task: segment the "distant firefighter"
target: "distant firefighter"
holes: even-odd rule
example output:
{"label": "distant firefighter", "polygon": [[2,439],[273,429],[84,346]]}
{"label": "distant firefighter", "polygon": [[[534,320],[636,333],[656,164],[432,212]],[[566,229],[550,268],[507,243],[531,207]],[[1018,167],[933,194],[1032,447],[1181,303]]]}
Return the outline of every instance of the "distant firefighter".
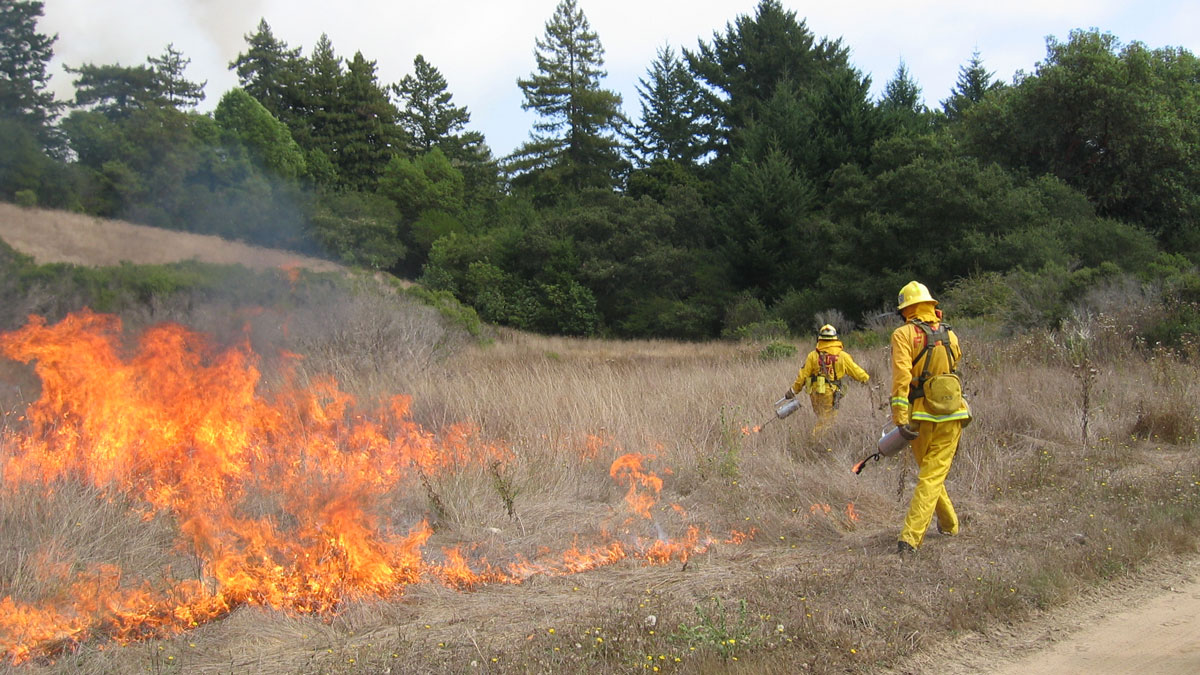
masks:
{"label": "distant firefighter", "polygon": [[809,352],[795,382],[785,393],[785,398],[790,399],[803,390],[807,390],[816,418],[813,433],[818,434],[830,426],[836,420],[836,411],[844,392],[842,381],[847,375],[860,382],[866,383],[870,376],[855,363],[850,354],[845,351],[834,326],[827,324],[820,328],[816,347]]}

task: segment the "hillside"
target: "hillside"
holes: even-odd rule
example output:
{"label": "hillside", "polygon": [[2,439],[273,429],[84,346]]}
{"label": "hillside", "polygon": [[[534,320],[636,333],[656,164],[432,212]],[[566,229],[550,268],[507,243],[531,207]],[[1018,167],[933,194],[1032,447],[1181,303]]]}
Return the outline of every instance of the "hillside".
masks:
{"label": "hillside", "polygon": [[216,264],[238,264],[252,268],[275,268],[296,265],[315,271],[336,271],[344,268],[335,263],[290,252],[270,249],[225,240],[218,237],[175,231],[61,211],[19,207],[10,203],[0,202],[0,238],[17,250],[31,256],[40,264],[56,262],[96,266],[116,265],[125,262],[137,264],[158,264],[191,260]]}

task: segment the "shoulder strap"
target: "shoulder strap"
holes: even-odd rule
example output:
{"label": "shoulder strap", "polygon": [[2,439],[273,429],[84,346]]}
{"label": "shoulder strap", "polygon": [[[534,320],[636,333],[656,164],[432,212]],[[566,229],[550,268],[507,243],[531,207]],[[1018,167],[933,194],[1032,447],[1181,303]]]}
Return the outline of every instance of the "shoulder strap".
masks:
{"label": "shoulder strap", "polygon": [[[942,321],[937,330],[932,329],[929,325],[919,319],[913,319],[912,323],[924,333],[924,344],[921,350],[913,360],[913,365],[919,362],[938,343],[942,344],[946,350],[949,373],[954,374],[956,366],[950,339],[951,327]],[[930,376],[930,359],[926,357],[922,372],[911,386],[910,401],[923,396],[923,385]]]}

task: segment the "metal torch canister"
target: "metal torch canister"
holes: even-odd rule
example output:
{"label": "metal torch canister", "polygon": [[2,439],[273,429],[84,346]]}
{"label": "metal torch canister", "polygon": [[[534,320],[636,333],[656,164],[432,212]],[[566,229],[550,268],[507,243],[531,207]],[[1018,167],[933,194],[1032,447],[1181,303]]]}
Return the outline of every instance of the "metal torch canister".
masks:
{"label": "metal torch canister", "polygon": [[783,398],[775,402],[775,414],[777,418],[782,419],[787,417],[800,408],[801,400],[797,397],[791,399]]}
{"label": "metal torch canister", "polygon": [[908,445],[908,443],[919,435],[916,430],[905,425],[892,427],[890,431],[885,427],[877,444],[877,449],[880,455],[885,456],[890,456],[895,454]]}

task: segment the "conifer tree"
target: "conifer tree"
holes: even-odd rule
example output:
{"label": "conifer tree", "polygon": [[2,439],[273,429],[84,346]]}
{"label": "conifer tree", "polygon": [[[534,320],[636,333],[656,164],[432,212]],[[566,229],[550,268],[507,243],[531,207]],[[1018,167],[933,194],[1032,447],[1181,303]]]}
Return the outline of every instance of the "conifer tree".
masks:
{"label": "conifer tree", "polygon": [[204,88],[208,81],[197,84],[184,78],[184,71],[192,60],[184,57],[182,53],[174,48],[173,44],[169,43],[160,57],[148,57],[147,61],[155,74],[161,97],[165,104],[178,110],[185,108],[195,108],[205,97]]}
{"label": "conifer tree", "polygon": [[47,65],[53,56],[53,45],[58,36],[48,37],[38,32],[36,24],[43,13],[43,3],[39,0],[6,0],[0,4],[0,117],[25,125],[30,132],[35,134],[44,147],[55,146],[57,137],[51,125],[63,106],[48,89]]}
{"label": "conifer tree", "polygon": [[147,65],[125,66],[118,64],[97,65],[89,63],[76,67],[64,66],[67,72],[77,76],[74,82],[76,93],[74,107],[89,108],[110,118],[124,118],[135,111],[160,107],[163,101],[158,78],[154,70]]}
{"label": "conifer tree", "polygon": [[666,159],[690,165],[695,164],[704,154],[702,140],[708,128],[707,120],[702,107],[702,90],[694,76],[669,45],[658,49],[657,55],[647,72],[647,77],[639,79],[637,88],[642,107],[641,122],[636,127],[633,139],[633,146],[641,164],[645,165],[654,159]]}
{"label": "conifer tree", "polygon": [[958,120],[967,109],[980,102],[987,93],[1003,87],[1002,83],[994,79],[994,74],[985,69],[980,54],[976,49],[968,64],[960,67],[959,76],[955,85],[952,89],[950,97],[942,102],[943,111],[950,120]]}
{"label": "conifer tree", "polygon": [[528,141],[509,158],[509,169],[518,175],[517,184],[529,183],[531,179],[549,179],[549,184],[560,183],[572,192],[587,187],[612,188],[623,163],[619,156],[620,142],[616,134],[622,122],[620,95],[601,87],[605,52],[598,37],[575,0],[562,0],[545,26],[545,36],[536,40],[535,56],[537,71],[517,82],[525,98],[522,109],[535,111],[539,116]]}
{"label": "conifer tree", "polygon": [[335,144],[337,150],[335,163],[344,184],[354,189],[370,190],[395,152],[407,144],[397,123],[397,111],[383,88],[379,85],[376,75],[376,62],[365,59],[361,52],[356,52],[348,65],[336,104],[339,109],[340,132]]}
{"label": "conifer tree", "polygon": [[412,139],[415,149],[421,152],[427,152],[463,131],[471,116],[466,108],[454,105],[445,79],[437,68],[428,63],[419,53],[414,60],[414,72],[392,87],[401,104],[399,122]]}
{"label": "conifer tree", "polygon": [[299,126],[295,118],[303,112],[303,103],[300,89],[307,66],[299,48],[292,49],[274,36],[268,23],[263,18],[259,23],[255,33],[244,35],[249,49],[228,65],[237,72],[240,86],[268,110],[273,116],[289,125],[294,134]]}
{"label": "conifer tree", "polygon": [[710,148],[723,156],[737,131],[746,127],[764,105],[774,97],[777,88],[785,83],[802,94],[824,86],[826,78],[838,71],[850,69],[847,48],[838,40],[817,39],[803,20],[797,20],[795,12],[784,9],[779,0],[761,0],[753,16],[742,15],[722,33],[714,32],[712,44],[700,43],[696,52],[684,51],[689,66],[709,89],[705,99],[719,125],[717,132],[709,142]]}
{"label": "conifer tree", "polygon": [[886,83],[879,106],[883,113],[884,122],[892,133],[902,132],[911,133],[918,133],[929,128],[928,110],[921,100],[921,88],[912,77],[904,61],[901,60],[893,77]]}

